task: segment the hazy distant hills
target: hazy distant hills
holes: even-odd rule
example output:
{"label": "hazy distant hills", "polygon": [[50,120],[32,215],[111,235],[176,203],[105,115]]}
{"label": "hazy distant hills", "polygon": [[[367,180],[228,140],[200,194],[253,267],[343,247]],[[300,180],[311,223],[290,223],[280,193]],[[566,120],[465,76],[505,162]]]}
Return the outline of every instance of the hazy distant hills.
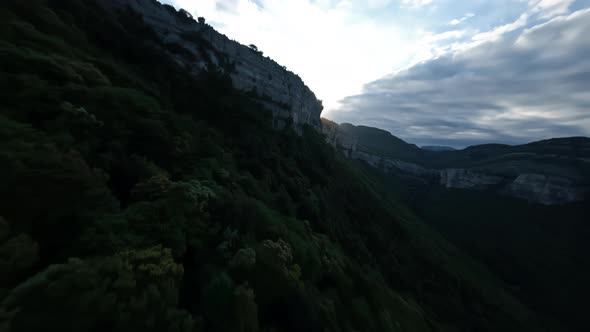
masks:
{"label": "hazy distant hills", "polygon": [[437,152],[444,151],[455,151],[456,149],[452,147],[444,146],[421,146],[421,149],[432,151],[439,151]]}

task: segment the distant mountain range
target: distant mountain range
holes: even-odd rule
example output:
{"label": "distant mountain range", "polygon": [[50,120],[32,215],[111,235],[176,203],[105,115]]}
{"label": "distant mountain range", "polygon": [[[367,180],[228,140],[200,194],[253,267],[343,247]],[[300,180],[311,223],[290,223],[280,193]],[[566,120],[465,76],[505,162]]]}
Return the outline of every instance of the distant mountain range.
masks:
{"label": "distant mountain range", "polygon": [[443,147],[418,147],[402,140],[383,130],[364,126],[356,126],[345,123],[339,125],[323,118],[323,131],[329,142],[343,152],[349,158],[362,160],[389,173],[396,172],[432,183],[437,183],[445,187],[479,190],[488,190],[548,205],[568,203],[585,200],[590,190],[590,138],[582,137],[556,138],[520,145],[489,144],[473,146],[460,150]]}
{"label": "distant mountain range", "polygon": [[456,149],[452,147],[444,146],[421,146],[422,149],[432,151],[455,151]]}

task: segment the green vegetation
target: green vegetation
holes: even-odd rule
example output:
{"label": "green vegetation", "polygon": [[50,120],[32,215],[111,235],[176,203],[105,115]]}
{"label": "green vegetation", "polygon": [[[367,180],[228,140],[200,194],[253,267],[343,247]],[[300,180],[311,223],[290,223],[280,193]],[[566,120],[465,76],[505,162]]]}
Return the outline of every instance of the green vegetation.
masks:
{"label": "green vegetation", "polygon": [[164,50],[179,50],[162,42],[133,11],[105,12],[90,1],[66,0],[5,1],[0,8],[0,249],[0,331],[491,331],[556,330],[551,321],[541,318],[505,291],[502,283],[419,221],[371,171],[342,159],[315,130],[306,127],[301,137],[292,130],[272,131],[270,113],[248,95],[233,90],[229,78],[212,69],[195,77],[173,62]]}
{"label": "green vegetation", "polygon": [[572,331],[583,331],[587,329],[585,303],[590,293],[590,288],[586,282],[590,277],[590,263],[586,257],[590,247],[587,240],[590,236],[588,201],[564,206],[544,206],[490,193],[447,189],[432,187],[427,189],[421,188],[415,197],[414,206],[417,213],[454,243],[488,266],[493,272],[504,280],[511,292],[536,311],[547,317],[554,317],[559,320]]}
{"label": "green vegetation", "polygon": [[[493,187],[487,191],[447,189],[430,180],[392,169],[387,174],[363,165],[386,187],[397,192],[394,199],[417,215],[452,243],[482,263],[504,282],[506,289],[542,316],[559,321],[567,331],[587,331],[585,301],[590,295],[590,288],[585,280],[590,279],[590,261],[585,257],[590,249],[588,242],[590,235],[588,200],[559,206],[547,206],[509,197]],[[587,160],[590,155],[590,139],[582,137],[551,139],[518,146],[491,144],[475,146],[463,150],[437,152],[423,151],[380,129],[342,124],[337,129],[342,133],[354,136],[358,139],[357,149],[375,155],[414,162],[431,167],[457,167],[506,177],[506,183],[521,173],[535,173],[570,178],[576,185],[587,186],[590,180],[590,165]]]}

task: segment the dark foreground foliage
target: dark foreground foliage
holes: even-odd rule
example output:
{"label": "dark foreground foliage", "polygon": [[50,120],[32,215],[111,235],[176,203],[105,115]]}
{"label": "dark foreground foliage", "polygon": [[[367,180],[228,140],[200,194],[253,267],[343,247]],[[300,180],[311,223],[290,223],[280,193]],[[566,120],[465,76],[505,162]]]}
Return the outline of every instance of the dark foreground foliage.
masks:
{"label": "dark foreground foliage", "polygon": [[206,72],[194,78],[166,57],[165,47],[133,11],[106,13],[90,1],[68,0],[4,0],[0,6],[0,331],[512,331],[556,329],[505,292],[501,283],[422,224],[369,172],[343,160],[314,130],[307,128],[300,137],[291,130],[272,131],[270,115],[252,98],[233,90],[229,78],[218,72]]}

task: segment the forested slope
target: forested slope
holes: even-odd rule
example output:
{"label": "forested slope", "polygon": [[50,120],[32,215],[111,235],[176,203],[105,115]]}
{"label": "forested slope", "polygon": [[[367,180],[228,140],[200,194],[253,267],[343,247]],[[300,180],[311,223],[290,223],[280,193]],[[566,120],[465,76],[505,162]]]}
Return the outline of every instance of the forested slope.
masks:
{"label": "forested slope", "polygon": [[228,77],[212,70],[194,77],[167,56],[165,45],[134,11],[105,12],[90,1],[66,0],[42,1],[9,0],[0,4],[0,261],[0,331],[464,331],[557,330],[506,292],[502,283],[419,221],[373,173],[341,157],[315,130],[307,128],[301,137],[289,129],[272,131],[271,116],[254,97],[234,90]]}

